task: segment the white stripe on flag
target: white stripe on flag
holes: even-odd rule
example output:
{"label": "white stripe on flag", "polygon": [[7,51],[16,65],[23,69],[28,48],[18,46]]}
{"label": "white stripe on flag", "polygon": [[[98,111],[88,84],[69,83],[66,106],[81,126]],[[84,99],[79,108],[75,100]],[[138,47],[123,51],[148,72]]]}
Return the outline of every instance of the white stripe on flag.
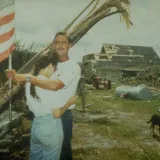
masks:
{"label": "white stripe on flag", "polygon": [[0,0],[0,61],[2,61],[8,57],[11,52],[12,52],[14,48],[13,44],[15,36],[11,34],[15,33],[13,32],[14,26],[14,4],[15,0]]}
{"label": "white stripe on flag", "polygon": [[[1,44],[0,45],[0,53],[2,53],[5,51],[9,48],[11,48],[9,47],[13,44],[14,36],[15,38],[14,34],[9,40]],[[2,54],[0,54],[0,55],[1,55]]]}
{"label": "white stripe on flag", "polygon": [[12,21],[8,24],[4,25],[0,27],[0,35],[5,34],[3,33],[9,32],[13,27],[14,29],[14,21]]}
{"label": "white stripe on flag", "polygon": [[2,8],[4,9],[0,11],[0,18],[4,17],[5,16],[14,12],[14,5],[10,5],[12,6],[9,6],[5,8]]}

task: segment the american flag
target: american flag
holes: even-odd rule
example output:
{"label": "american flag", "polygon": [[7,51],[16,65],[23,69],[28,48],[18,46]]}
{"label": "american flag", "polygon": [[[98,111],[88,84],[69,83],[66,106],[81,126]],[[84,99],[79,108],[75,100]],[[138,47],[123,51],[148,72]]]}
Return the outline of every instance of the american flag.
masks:
{"label": "american flag", "polygon": [[15,49],[14,40],[14,19],[15,15],[14,8],[15,0],[0,0],[0,62],[4,60],[9,57],[10,53]]}

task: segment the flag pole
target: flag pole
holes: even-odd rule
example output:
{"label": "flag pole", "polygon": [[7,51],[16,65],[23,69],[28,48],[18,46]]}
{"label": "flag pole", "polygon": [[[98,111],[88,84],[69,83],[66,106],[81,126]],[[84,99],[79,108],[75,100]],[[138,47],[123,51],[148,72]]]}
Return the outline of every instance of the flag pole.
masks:
{"label": "flag pole", "polygon": [[[11,121],[12,120],[12,97],[10,98],[10,101],[9,101],[9,121]],[[9,69],[12,69],[12,54],[9,55],[9,64],[8,65],[9,65]],[[11,90],[12,89],[12,79],[11,78],[9,78],[9,90]],[[11,95],[12,96],[12,95]]]}

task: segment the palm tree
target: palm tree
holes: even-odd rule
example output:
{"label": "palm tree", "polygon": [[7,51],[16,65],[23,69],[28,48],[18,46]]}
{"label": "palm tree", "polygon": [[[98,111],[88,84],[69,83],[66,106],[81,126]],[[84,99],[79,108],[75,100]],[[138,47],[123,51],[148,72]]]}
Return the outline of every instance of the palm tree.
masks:
{"label": "palm tree", "polygon": [[[132,24],[132,23],[130,19],[130,14],[129,10],[130,4],[130,0],[92,0],[82,11],[68,26],[64,28],[64,31],[69,35],[72,40],[73,45],[75,45],[91,28],[97,23],[101,20],[105,18],[113,15],[118,14],[120,15],[120,19],[125,22],[125,23],[128,29]],[[30,73],[35,63],[43,54],[47,54],[47,53],[52,47],[53,41],[52,41],[46,46],[37,54],[17,72],[22,73]],[[6,83],[0,90],[0,105],[2,105],[7,102],[7,98],[4,98],[7,96],[3,94],[11,95],[11,91],[3,91],[8,87],[8,83]],[[76,22],[83,13],[84,15],[87,10],[87,14],[86,14],[84,19],[78,23],[76,23]],[[16,86],[14,86],[12,91],[12,95],[13,95],[20,89]]]}

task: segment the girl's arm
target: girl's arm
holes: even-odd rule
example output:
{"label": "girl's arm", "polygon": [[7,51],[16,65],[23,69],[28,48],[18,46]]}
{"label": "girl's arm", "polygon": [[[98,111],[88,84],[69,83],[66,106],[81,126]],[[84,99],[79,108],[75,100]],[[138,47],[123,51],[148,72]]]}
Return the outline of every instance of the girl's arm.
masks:
{"label": "girl's arm", "polygon": [[70,106],[76,103],[76,100],[78,96],[72,96],[72,98],[71,96],[67,102],[63,107],[59,108],[52,109],[52,115],[56,118],[57,118],[61,117]]}

